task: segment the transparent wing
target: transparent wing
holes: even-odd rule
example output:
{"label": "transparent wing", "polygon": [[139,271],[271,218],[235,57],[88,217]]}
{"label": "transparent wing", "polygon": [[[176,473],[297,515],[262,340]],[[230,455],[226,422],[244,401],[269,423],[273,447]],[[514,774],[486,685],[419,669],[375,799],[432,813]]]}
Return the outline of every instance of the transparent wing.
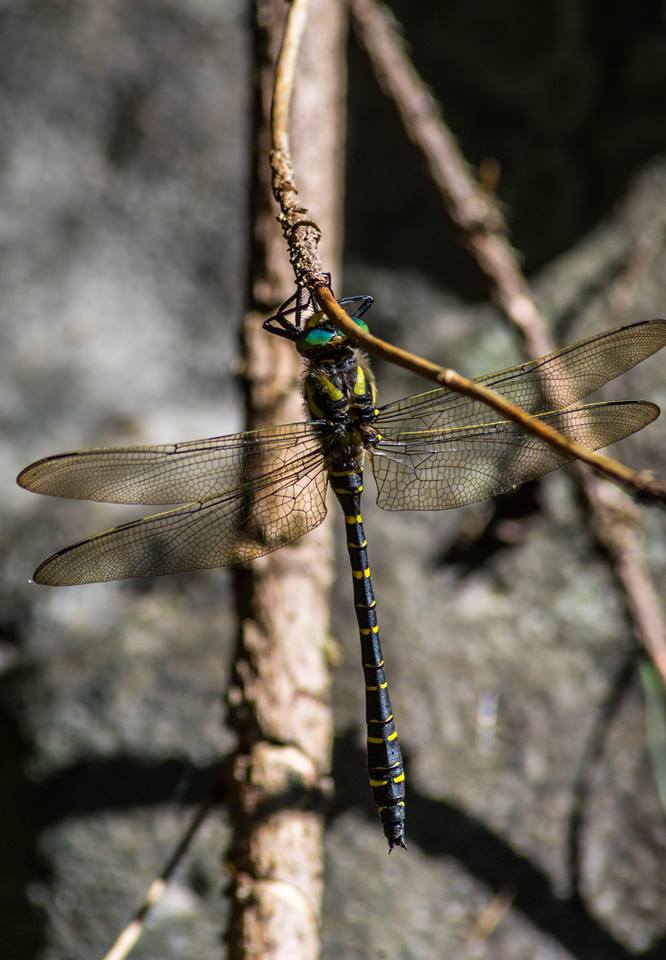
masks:
{"label": "transparent wing", "polygon": [[[662,348],[666,343],[666,320],[658,319],[634,323],[598,335],[533,361],[477,378],[475,382],[490,388],[534,415],[574,404]],[[420,426],[426,429],[473,425],[488,419],[488,405],[456,393],[445,387],[405,398],[382,407],[376,423],[380,432]]]}
{"label": "transparent wing", "polygon": [[321,523],[326,515],[325,499],[327,479],[323,454],[318,450],[305,454],[237,491],[130,522],[99,534],[63,550],[48,559],[37,568],[33,579],[40,584],[69,585],[139,577],[146,577],[237,564],[262,556],[298,538]]}
{"label": "transparent wing", "polygon": [[[536,436],[523,433],[512,421],[497,421],[450,429],[404,431],[385,438],[369,453],[378,489],[378,506],[388,510],[439,510],[457,507],[500,494],[557,468],[570,459]],[[539,419],[592,450],[607,446],[643,428],[659,415],[659,408],[652,403],[637,401],[590,404],[539,415]]]}
{"label": "transparent wing", "polygon": [[237,489],[263,475],[283,468],[294,460],[320,448],[316,423],[302,422],[225,436],[168,445],[93,449],[47,457],[23,469],[16,482],[33,492],[55,496],[126,504],[172,504],[206,500]]}

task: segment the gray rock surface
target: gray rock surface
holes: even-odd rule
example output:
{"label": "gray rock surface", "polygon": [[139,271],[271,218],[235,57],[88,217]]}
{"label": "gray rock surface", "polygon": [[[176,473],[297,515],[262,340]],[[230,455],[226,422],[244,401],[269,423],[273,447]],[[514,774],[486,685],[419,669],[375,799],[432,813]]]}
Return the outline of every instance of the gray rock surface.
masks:
{"label": "gray rock surface", "polygon": [[[26,583],[31,571],[50,551],[135,513],[124,508],[31,497],[13,485],[17,470],[37,457],[67,449],[124,442],[163,442],[231,432],[241,424],[234,374],[236,328],[243,305],[248,52],[245,5],[197,0],[178,4],[34,0],[0,7],[3,143],[0,171],[2,490],[0,661],[2,665],[0,915],[10,960],[88,960],[103,953],[165,859],[230,740],[224,730],[222,700],[235,629],[228,571],[53,591]],[[409,762],[409,852],[387,855],[366,787],[362,749],[362,687],[346,557],[340,555],[332,629],[342,657],[335,674],[336,794],[328,837],[323,957],[484,960],[614,960],[664,951],[666,827],[645,742],[645,710],[624,613],[611,576],[595,547],[567,476],[559,473],[534,490],[498,502],[493,526],[492,504],[441,514],[385,514],[368,504],[366,517],[394,704]],[[666,167],[656,163],[632,181],[619,207],[610,186],[593,230],[581,236],[569,219],[562,234],[558,193],[541,198],[555,220],[542,222],[543,246],[528,250],[537,261],[567,238],[568,250],[533,279],[563,344],[618,323],[666,312],[666,261],[663,238]],[[466,302],[413,267],[385,269],[364,247],[363,220],[349,218],[352,249],[344,291],[374,293],[373,328],[405,345],[474,375],[520,359],[516,343],[484,301]],[[137,958],[218,957],[227,908],[220,893],[227,826],[214,818],[207,825],[136,951]],[[538,118],[539,89],[553,99],[553,74],[576,78],[580,101],[556,100],[549,131],[563,149],[599,103],[592,57],[574,24],[538,72],[512,73],[516,58],[511,46],[484,57],[483,97],[496,98],[493,126],[509,143],[512,125],[499,122],[508,106]],[[634,27],[621,103],[641,102],[643,122],[654,108],[657,41]],[[609,388],[607,397],[644,397],[666,406],[666,362],[656,357]],[[626,462],[666,474],[666,423],[663,419],[616,450]],[[457,8],[443,76],[460,62],[461,88],[450,109],[459,116],[469,92],[469,24]],[[666,519],[644,510],[647,554],[658,585],[666,573]],[[378,369],[384,400],[426,388],[401,371]],[[402,172],[435,219],[439,214],[412,158]],[[367,157],[352,152],[349,177],[362,183],[375,141],[366,128]],[[352,146],[361,134],[363,90],[352,89]],[[526,162],[511,174],[512,189],[532,196]],[[605,182],[627,184],[626,149],[608,174]],[[489,939],[482,929],[494,904],[502,919]],[[558,24],[571,4],[548,4]],[[561,190],[581,189],[577,167]],[[621,143],[636,136],[633,113]],[[437,42],[426,59],[437,68]],[[399,242],[409,250],[410,225]],[[442,258],[450,240],[441,229]]]}

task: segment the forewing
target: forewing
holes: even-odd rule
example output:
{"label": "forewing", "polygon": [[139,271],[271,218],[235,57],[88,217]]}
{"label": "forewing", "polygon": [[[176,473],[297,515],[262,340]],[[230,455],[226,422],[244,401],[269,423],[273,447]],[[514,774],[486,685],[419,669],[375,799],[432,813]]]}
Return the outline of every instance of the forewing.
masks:
{"label": "forewing", "polygon": [[[587,396],[666,345],[666,320],[657,319],[634,323],[598,335],[533,361],[477,378],[475,382],[490,388],[534,415],[573,404]],[[381,408],[376,423],[380,431],[417,428],[442,428],[475,425],[488,419],[488,405],[445,388],[403,398]]]}
{"label": "forewing", "polygon": [[326,515],[325,498],[327,479],[323,455],[318,451],[307,453],[281,469],[259,478],[238,491],[127,523],[92,537],[57,553],[41,564],[34,574],[35,582],[52,585],[67,585],[152,576],[242,563],[269,553],[298,538],[321,523]]}
{"label": "forewing", "polygon": [[[534,435],[523,432],[510,420],[458,428],[404,432],[384,438],[370,454],[378,490],[378,506],[388,510],[439,510],[457,507],[504,493],[527,481],[552,471],[571,459]],[[594,450],[611,444],[643,428],[659,415],[659,408],[652,403],[637,401],[590,404],[547,413],[536,418],[560,431],[570,438]]]}
{"label": "forewing", "polygon": [[18,484],[33,492],[55,496],[127,504],[169,504],[208,500],[235,490],[267,473],[280,470],[296,458],[319,449],[317,427],[311,422],[302,422],[225,436],[168,445],[92,449],[45,458],[25,468],[18,477]]}

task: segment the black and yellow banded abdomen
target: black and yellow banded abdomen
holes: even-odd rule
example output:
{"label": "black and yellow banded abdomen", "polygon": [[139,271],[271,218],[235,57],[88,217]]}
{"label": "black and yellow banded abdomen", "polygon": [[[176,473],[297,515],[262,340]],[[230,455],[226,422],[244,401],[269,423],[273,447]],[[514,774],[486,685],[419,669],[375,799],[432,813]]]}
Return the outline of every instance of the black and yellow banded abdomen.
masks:
{"label": "black and yellow banded abdomen", "polygon": [[331,483],[344,511],[346,540],[352,569],[354,601],[359,628],[366,695],[367,747],[368,772],[373,796],[390,849],[394,846],[405,846],[404,822],[405,818],[405,779],[402,755],[394,720],[384,668],[377,615],[377,608],[373,590],[361,509],[362,475],[359,471],[330,469]]}

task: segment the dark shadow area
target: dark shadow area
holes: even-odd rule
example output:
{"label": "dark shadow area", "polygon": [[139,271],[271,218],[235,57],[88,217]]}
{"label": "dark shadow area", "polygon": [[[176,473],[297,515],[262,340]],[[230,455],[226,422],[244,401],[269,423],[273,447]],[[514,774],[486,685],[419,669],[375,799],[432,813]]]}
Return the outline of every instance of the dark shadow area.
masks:
{"label": "dark shadow area", "polygon": [[32,749],[12,712],[0,705],[0,820],[2,827],[0,834],[0,914],[2,918],[2,941],[5,949],[11,949],[12,960],[28,960],[41,955],[47,941],[46,928],[48,922],[45,910],[37,904],[30,892],[37,884],[49,884],[50,874],[45,861],[38,855],[36,840],[38,831],[35,827],[39,802],[24,776],[24,769],[32,754]]}
{"label": "dark shadow area", "polygon": [[[513,905],[527,921],[557,942],[579,960],[628,960],[639,957],[643,960],[657,960],[665,956],[666,936],[647,950],[637,953],[623,946],[590,912],[580,896],[560,897],[543,871],[472,815],[445,801],[422,796],[410,783],[407,796],[407,844],[419,846],[426,854],[435,857],[453,857],[467,872],[494,892],[511,888],[515,894]],[[365,757],[359,748],[356,730],[350,730],[336,739],[334,754],[334,775],[337,795],[330,814],[330,821],[347,809],[354,808],[374,822],[376,818],[370,799],[369,789],[359,773],[365,765]],[[409,784],[409,760],[407,756],[407,780]]]}
{"label": "dark shadow area", "polygon": [[490,513],[483,515],[468,515],[467,522],[461,524],[455,539],[433,559],[434,568],[451,567],[458,578],[462,580],[475,570],[492,560],[497,554],[524,541],[542,513],[539,481],[533,481],[525,484],[517,490],[493,499]]}
{"label": "dark shadow area", "polygon": [[106,152],[109,162],[119,169],[130,165],[139,152],[144,135],[141,115],[148,98],[148,91],[142,83],[132,79],[128,79],[116,85],[114,92]]}
{"label": "dark shadow area", "polygon": [[[527,8],[520,2],[467,4],[459,0],[447,4],[445,17],[440,3],[395,1],[390,5],[401,22],[416,65],[443,108],[444,117],[473,167],[489,158],[500,164],[499,197],[505,205],[514,243],[523,254],[526,271],[533,271],[567,248],[602,219],[624,193],[631,178],[650,157],[666,150],[666,81],[666,33],[661,4],[655,0],[607,9],[597,0],[586,0],[574,6],[550,1]],[[439,284],[472,299],[484,295],[477,268],[457,247],[451,228],[446,230],[443,209],[414,149],[407,143],[394,110],[379,91],[364,54],[352,43],[350,62],[349,140],[347,206],[347,257],[352,260],[423,271]]]}
{"label": "dark shadow area", "polygon": [[42,832],[64,820],[96,816],[105,812],[164,806],[176,802],[183,813],[183,830],[186,825],[185,809],[198,806],[214,785],[220,767],[197,768],[185,759],[176,758],[160,763],[151,763],[135,757],[116,757],[109,760],[76,764],[39,783],[31,782],[25,775],[29,749],[14,718],[3,713],[0,717],[0,745],[2,789],[0,793],[0,810],[3,826],[0,848],[0,891],[3,922],[3,955],[16,960],[31,960],[42,955],[48,940],[48,919],[46,910],[35,904],[35,887],[50,891],[53,882],[46,864],[39,852]]}
{"label": "dark shadow area", "polygon": [[[664,956],[666,937],[641,954],[627,949],[592,916],[580,895],[559,896],[545,873],[475,817],[445,800],[436,800],[422,795],[411,785],[408,796],[408,845],[418,845],[429,857],[452,857],[475,879],[493,891],[514,890],[513,906],[535,927],[556,940],[578,960],[628,960],[633,957],[654,960]],[[23,802],[13,808],[31,816],[33,835],[24,834],[22,862],[31,866],[25,876],[25,887],[37,876],[45,882],[44,874],[36,866],[34,853],[39,832],[61,820],[132,808],[158,806],[172,802],[186,771],[187,786],[179,798],[183,808],[200,804],[220,774],[220,766],[196,767],[176,757],[158,764],[127,756],[104,761],[77,764],[38,785],[22,786]],[[350,730],[336,740],[334,756],[335,799],[328,814],[329,823],[346,810],[353,809],[380,827],[375,815],[363,770],[366,759],[357,744],[357,731]],[[321,793],[296,791],[274,799],[269,808],[257,811],[258,819],[284,807],[317,808],[323,804]],[[611,718],[626,686],[628,665],[622,665],[603,714]],[[30,942],[26,941],[24,951],[12,954],[21,960],[28,960],[39,953],[39,924],[32,921]]]}
{"label": "dark shadow area", "polygon": [[219,765],[196,767],[186,758],[176,758],[154,763],[130,756],[117,756],[110,759],[78,763],[60,771],[54,776],[32,787],[36,823],[39,829],[45,829],[60,821],[77,817],[93,816],[108,810],[117,811],[140,807],[150,807],[173,802],[176,795],[180,806],[185,807],[200,803],[221,771]]}
{"label": "dark shadow area", "polygon": [[595,770],[601,757],[614,720],[636,674],[638,651],[633,648],[628,651],[611,680],[605,700],[600,704],[595,721],[583,750],[576,778],[573,785],[571,811],[567,841],[567,850],[569,881],[574,895],[580,895],[581,887],[582,837],[585,825],[585,816]]}

